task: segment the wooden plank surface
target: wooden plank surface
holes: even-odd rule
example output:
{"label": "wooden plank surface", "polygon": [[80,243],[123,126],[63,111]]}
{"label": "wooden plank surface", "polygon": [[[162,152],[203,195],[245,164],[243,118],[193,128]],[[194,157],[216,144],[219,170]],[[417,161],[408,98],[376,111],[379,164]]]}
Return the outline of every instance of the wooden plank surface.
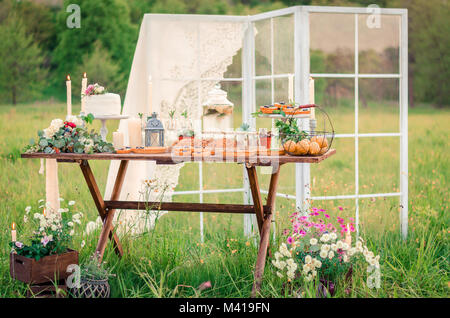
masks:
{"label": "wooden plank surface", "polygon": [[[229,204],[196,203],[172,202],[150,202],[128,201],[104,201],[106,207],[110,209],[140,210],[162,210],[173,211],[196,212],[212,212],[253,214],[255,211],[253,205]],[[269,208],[264,205],[264,211],[268,213]]]}
{"label": "wooden plank surface", "polygon": [[200,158],[192,156],[184,156],[184,157],[172,155],[172,153],[154,154],[137,154],[133,153],[127,154],[105,153],[89,154],[63,153],[56,154],[34,153],[25,153],[21,154],[21,158],[49,158],[67,162],[79,160],[133,160],[156,161],[157,164],[175,164],[183,162],[194,162],[198,161],[207,162],[227,162],[248,163],[257,166],[269,166],[274,165],[274,163],[282,164],[287,163],[318,163],[335,154],[336,150],[332,149],[320,156],[292,156],[288,155],[278,156],[257,156],[245,157],[223,158],[221,155],[217,156],[209,156]]}

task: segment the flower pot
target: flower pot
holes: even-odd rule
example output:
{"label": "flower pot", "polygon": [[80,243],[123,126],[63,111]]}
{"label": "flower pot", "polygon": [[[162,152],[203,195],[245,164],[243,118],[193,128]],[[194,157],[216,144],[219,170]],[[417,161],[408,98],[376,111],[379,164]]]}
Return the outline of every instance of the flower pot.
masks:
{"label": "flower pot", "polygon": [[76,298],[109,298],[110,294],[110,286],[107,279],[97,280],[82,278],[80,282],[80,288],[71,288],[72,295]]}
{"label": "flower pot", "polygon": [[10,254],[10,274],[12,278],[28,284],[38,284],[51,281],[58,281],[62,279],[66,279],[72,272],[67,273],[67,267],[72,264],[78,264],[78,251],[68,249],[67,253],[46,256],[37,261],[33,258],[29,258],[13,253]]}

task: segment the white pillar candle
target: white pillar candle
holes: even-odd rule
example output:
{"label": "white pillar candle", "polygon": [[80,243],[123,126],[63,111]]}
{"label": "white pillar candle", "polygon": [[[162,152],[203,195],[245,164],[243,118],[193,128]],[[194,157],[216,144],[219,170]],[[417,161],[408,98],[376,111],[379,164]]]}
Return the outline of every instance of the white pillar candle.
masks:
{"label": "white pillar candle", "polygon": [[294,77],[291,73],[288,78],[288,101],[289,103],[294,102]]}
{"label": "white pillar candle", "polygon": [[17,235],[15,227],[15,223],[12,223],[12,228],[11,232],[12,242],[16,242],[17,240]]}
{"label": "white pillar candle", "polygon": [[72,108],[71,91],[71,84],[70,75],[67,75],[66,85],[67,93],[67,116],[71,116],[72,114]]}
{"label": "white pillar candle", "polygon": [[142,145],[142,134],[141,123],[141,119],[137,118],[130,118],[132,119],[128,119],[128,126],[129,146],[132,148],[141,147]]}
{"label": "white pillar candle", "polygon": [[45,168],[46,176],[46,202],[50,203],[51,211],[56,213],[60,207],[59,195],[58,176],[58,165],[56,159],[46,159],[46,170]]}
{"label": "white pillar candle", "polygon": [[116,131],[117,132],[113,132],[113,145],[115,149],[120,149],[124,148],[124,135],[122,132]]}
{"label": "white pillar candle", "polygon": [[148,100],[147,115],[150,116],[151,116],[152,112],[152,78],[153,77],[149,76],[148,93]]}
{"label": "white pillar candle", "polygon": [[[309,103],[311,104],[315,104],[315,86],[314,79],[311,77],[310,76],[309,83]],[[312,107],[311,110],[310,117],[311,119],[315,119],[315,107]]]}
{"label": "white pillar candle", "polygon": [[83,95],[85,92],[87,88],[87,82],[86,71],[83,75],[81,89],[81,112],[84,113],[85,111],[85,97],[83,97]]}

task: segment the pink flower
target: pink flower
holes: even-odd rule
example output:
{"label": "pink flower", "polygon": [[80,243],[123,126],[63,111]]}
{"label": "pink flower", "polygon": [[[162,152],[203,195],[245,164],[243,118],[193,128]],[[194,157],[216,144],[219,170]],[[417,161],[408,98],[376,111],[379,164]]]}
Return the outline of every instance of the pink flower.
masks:
{"label": "pink flower", "polygon": [[293,244],[294,240],[291,236],[289,238],[288,236],[287,243],[289,244]]}
{"label": "pink flower", "polygon": [[203,291],[203,290],[211,288],[212,286],[210,281],[206,281],[199,285],[198,289],[199,291]]}
{"label": "pink flower", "polygon": [[329,219],[331,217],[327,214],[324,214],[325,217]]}
{"label": "pink flower", "polygon": [[342,206],[338,206],[338,209],[341,211],[343,211],[343,207]]}
{"label": "pink flower", "polygon": [[22,243],[18,241],[17,242],[16,240],[15,245],[17,248],[22,248],[23,247],[23,243]]}
{"label": "pink flower", "polygon": [[51,241],[49,237],[48,236],[44,236],[41,240],[41,244],[42,243],[44,247]]}

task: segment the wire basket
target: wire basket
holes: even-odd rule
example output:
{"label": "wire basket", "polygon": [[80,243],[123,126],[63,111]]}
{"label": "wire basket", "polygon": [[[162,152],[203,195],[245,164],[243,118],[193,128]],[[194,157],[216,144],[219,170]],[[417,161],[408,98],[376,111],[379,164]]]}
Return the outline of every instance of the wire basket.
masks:
{"label": "wire basket", "polygon": [[[316,105],[305,105],[303,106],[297,106],[295,110],[300,109],[311,108],[313,107],[320,112],[316,118],[319,117],[319,120],[314,120],[310,119],[310,125],[309,129],[299,129],[300,133],[293,134],[280,132],[279,136],[282,147],[287,154],[294,156],[319,156],[324,154],[330,150],[334,139],[335,133],[333,125],[329,116],[323,109]],[[284,121],[288,121],[292,125],[297,125],[297,120],[291,115],[287,115]],[[321,130],[316,130],[318,121],[321,125]]]}

